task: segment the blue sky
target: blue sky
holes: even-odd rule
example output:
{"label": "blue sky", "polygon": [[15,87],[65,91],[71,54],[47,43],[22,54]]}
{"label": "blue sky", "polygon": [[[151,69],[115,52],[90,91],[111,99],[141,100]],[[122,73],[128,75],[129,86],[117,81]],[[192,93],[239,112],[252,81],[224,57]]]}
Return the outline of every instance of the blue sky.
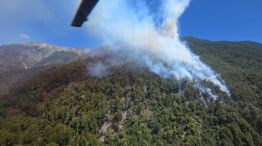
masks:
{"label": "blue sky", "polygon": [[234,41],[245,40],[249,40],[258,42],[262,43],[262,0],[192,0],[190,5],[180,20],[180,30],[182,35],[190,35],[206,39],[213,40],[230,40]]}
{"label": "blue sky", "polygon": [[[21,42],[30,42],[34,41],[45,42],[52,44],[70,47],[76,47],[93,48],[98,47],[101,45],[96,37],[91,35],[85,27],[81,28],[73,28],[69,26],[72,18],[77,7],[77,0],[63,0],[63,4],[60,0],[0,0],[0,44],[7,44]],[[205,39],[214,40],[221,40],[238,41],[245,40],[256,41],[262,43],[262,0],[192,0],[190,5],[186,11],[182,16],[179,23],[181,36],[193,36]]]}

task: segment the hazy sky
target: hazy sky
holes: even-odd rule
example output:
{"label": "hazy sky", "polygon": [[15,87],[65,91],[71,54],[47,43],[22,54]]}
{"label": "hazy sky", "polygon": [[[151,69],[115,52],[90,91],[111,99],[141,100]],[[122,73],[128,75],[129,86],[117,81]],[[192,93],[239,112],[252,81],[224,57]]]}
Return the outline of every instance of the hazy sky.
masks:
{"label": "hazy sky", "polygon": [[[91,36],[86,28],[87,27],[79,28],[73,28],[69,25],[77,7],[78,0],[0,0],[0,44],[6,44],[20,42],[29,42],[34,41],[45,42],[58,45],[72,47],[83,47],[87,48],[92,47],[97,47],[100,45],[95,36]],[[262,42],[262,0],[192,0],[190,5],[180,20],[180,33],[184,36],[189,36],[187,35],[213,40],[231,40],[235,41],[242,40],[248,40]],[[151,4],[152,8],[156,6]]]}

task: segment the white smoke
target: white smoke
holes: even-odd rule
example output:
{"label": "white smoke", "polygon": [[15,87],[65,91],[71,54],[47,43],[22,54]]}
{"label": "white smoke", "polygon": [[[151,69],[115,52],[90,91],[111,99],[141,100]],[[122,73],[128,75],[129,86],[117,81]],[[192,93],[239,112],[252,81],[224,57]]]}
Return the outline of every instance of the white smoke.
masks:
{"label": "white smoke", "polygon": [[138,0],[100,0],[96,8],[91,15],[88,24],[88,30],[93,33],[99,36],[103,39],[104,43],[114,45],[114,51],[125,52],[131,57],[140,62],[150,69],[153,72],[165,78],[175,78],[179,80],[187,79],[196,82],[196,86],[202,91],[208,91],[210,96],[216,99],[218,97],[202,85],[198,83],[202,81],[207,81],[218,87],[222,91],[230,95],[229,91],[223,81],[219,80],[219,75],[215,73],[212,69],[201,61],[197,55],[193,54],[187,46],[180,39],[178,31],[178,20],[189,4],[191,0],[158,0],[158,9],[157,14],[153,14],[148,5],[150,2]]}
{"label": "white smoke", "polygon": [[90,75],[95,76],[100,78],[105,76],[108,69],[108,67],[104,64],[100,62],[96,62],[98,63],[95,63],[88,67],[88,71]]}

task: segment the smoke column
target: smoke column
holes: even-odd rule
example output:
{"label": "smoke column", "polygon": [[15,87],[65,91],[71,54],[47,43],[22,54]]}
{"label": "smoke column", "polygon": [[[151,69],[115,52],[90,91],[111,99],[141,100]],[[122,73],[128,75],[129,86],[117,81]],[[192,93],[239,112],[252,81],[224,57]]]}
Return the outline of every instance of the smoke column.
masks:
{"label": "smoke column", "polygon": [[196,82],[194,86],[202,92],[207,93],[216,100],[216,95],[212,93],[212,90],[199,83],[202,81],[207,81],[218,87],[222,91],[229,95],[231,95],[223,80],[219,79],[219,75],[216,73],[208,66],[201,61],[197,55],[193,54],[184,42],[180,40],[178,29],[178,22],[179,18],[183,13],[189,4],[191,0],[157,0],[153,1],[145,0],[144,1],[138,0],[100,0],[94,11],[92,13],[88,22],[87,29],[92,33],[99,36],[103,41],[103,43],[112,45],[115,52],[123,52],[147,67],[154,73],[165,78],[175,78],[179,80],[185,79]]}

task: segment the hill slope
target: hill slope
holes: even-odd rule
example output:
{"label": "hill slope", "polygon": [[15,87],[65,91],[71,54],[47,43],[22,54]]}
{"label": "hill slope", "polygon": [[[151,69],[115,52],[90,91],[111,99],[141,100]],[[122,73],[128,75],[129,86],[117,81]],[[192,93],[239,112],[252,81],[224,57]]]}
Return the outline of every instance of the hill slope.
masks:
{"label": "hill slope", "polygon": [[0,115],[0,144],[7,145],[21,144],[26,145],[130,145],[236,145],[262,145],[262,139],[261,74],[262,45],[248,42],[235,43],[231,42],[213,42],[191,38],[186,38],[187,42],[200,57],[223,76],[232,92],[232,98],[223,96],[217,101],[209,100],[208,95],[200,96],[199,91],[195,90],[189,82],[183,85],[184,94],[179,93],[180,85],[174,80],[163,79],[137,64],[128,62],[121,65],[111,66],[107,71],[107,75],[96,77],[91,75],[89,70],[91,65],[100,61],[107,65],[107,56],[93,56],[83,60],[78,60],[71,63],[50,68],[34,76],[21,86],[14,87],[11,94],[2,97]]}
{"label": "hill slope", "polygon": [[224,42],[226,41],[214,42],[205,40],[201,40],[194,38],[189,38],[186,39],[189,45],[195,53],[200,55],[203,61],[210,65],[214,69],[221,74],[226,81],[229,86],[231,91],[233,91],[232,97],[236,99],[240,99],[249,103],[251,99],[252,101],[257,103],[262,108],[262,44],[251,42]]}

